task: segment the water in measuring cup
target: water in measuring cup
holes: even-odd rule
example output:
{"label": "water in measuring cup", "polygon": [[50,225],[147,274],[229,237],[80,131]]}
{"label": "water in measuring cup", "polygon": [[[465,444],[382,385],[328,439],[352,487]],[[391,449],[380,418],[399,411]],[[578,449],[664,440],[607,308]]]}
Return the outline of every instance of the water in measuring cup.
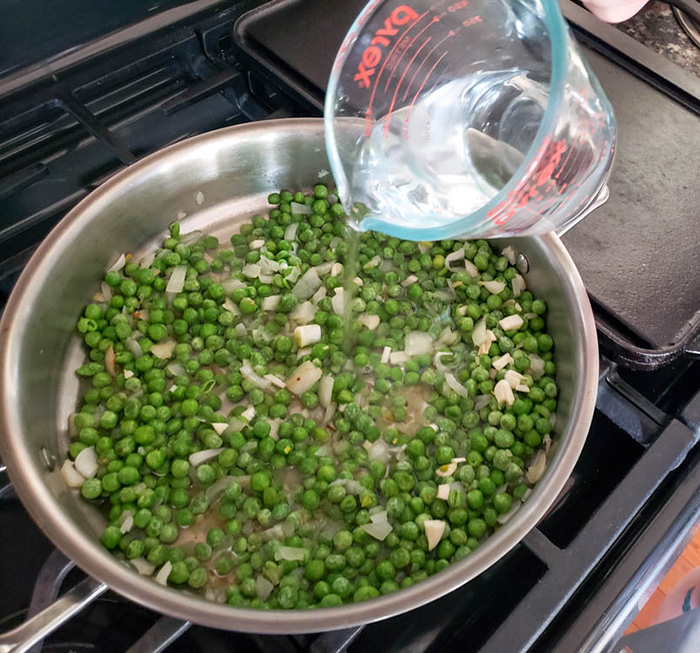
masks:
{"label": "water in measuring cup", "polygon": [[524,72],[514,68],[481,72],[449,81],[421,97],[413,106],[406,106],[375,122],[359,150],[347,177],[348,188],[338,188],[345,206],[355,206],[355,226],[361,230],[372,228],[372,215],[381,215],[383,219],[398,225],[434,227],[471,214],[485,205],[507,184],[521,164],[537,134],[548,100],[548,69]]}

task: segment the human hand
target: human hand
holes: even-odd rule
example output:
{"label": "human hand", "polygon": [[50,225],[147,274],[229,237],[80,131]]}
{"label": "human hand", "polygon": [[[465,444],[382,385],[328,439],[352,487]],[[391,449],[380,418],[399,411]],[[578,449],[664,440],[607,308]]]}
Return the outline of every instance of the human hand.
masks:
{"label": "human hand", "polygon": [[647,4],[648,0],[583,0],[584,6],[600,19],[607,22],[616,23],[626,20],[638,12],[643,6]]}

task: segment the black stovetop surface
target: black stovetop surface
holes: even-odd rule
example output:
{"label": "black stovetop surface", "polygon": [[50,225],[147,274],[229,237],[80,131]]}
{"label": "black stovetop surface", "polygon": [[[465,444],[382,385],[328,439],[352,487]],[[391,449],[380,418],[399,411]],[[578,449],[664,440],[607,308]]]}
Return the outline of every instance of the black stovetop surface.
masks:
{"label": "black stovetop surface", "polygon": [[[167,651],[270,650],[290,651],[391,650],[432,651],[453,649],[493,651],[560,648],[574,651],[632,576],[623,570],[624,561],[652,555],[692,500],[700,503],[700,454],[694,446],[700,427],[700,365],[678,350],[676,360],[654,370],[633,371],[602,357],[600,388],[595,416],[584,451],[565,490],[545,518],[511,553],[471,583],[430,605],[359,631],[296,637],[251,636],[193,627],[168,647]],[[56,222],[89,191],[123,166],[165,145],[214,128],[273,116],[316,115],[333,46],[346,30],[340,17],[360,3],[301,2],[307,14],[284,17],[285,33],[255,53],[251,37],[262,45],[267,30],[251,29],[240,50],[233,38],[233,22],[256,2],[199,2],[189,3],[189,18],[163,19],[143,38],[128,31],[111,36],[118,45],[98,56],[54,61],[55,78],[20,74],[0,78],[0,310],[30,253]],[[581,28],[589,59],[615,104],[620,124],[620,148],[610,202],[573,229],[565,238],[593,297],[599,328],[614,330],[623,340],[612,356],[629,346],[653,349],[671,343],[700,304],[698,274],[698,233],[693,222],[699,187],[686,180],[698,169],[696,89],[680,85],[673,76],[613,53],[605,39]],[[4,475],[0,472],[0,633],[23,621],[34,594],[48,591],[40,573],[65,564],[10,491],[3,495]],[[44,651],[125,651],[160,620],[158,614],[108,593],[45,641]],[[284,70],[260,63],[277,47],[284,56]],[[312,19],[320,7],[330,29],[320,37]],[[69,588],[82,574],[74,569],[63,584]],[[310,75],[301,74],[314,62],[321,64]]]}

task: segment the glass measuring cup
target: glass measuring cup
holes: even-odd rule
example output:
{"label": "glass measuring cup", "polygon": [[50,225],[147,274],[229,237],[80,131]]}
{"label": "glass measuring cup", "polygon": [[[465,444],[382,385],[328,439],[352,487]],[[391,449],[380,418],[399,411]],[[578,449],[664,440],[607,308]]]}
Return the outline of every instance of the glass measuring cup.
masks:
{"label": "glass measuring cup", "polygon": [[332,70],[325,106],[326,143],[339,195],[361,230],[372,229],[403,239],[426,240],[473,236],[490,237],[538,234],[572,225],[604,192],[615,149],[615,124],[611,105],[580,52],[553,0],[372,0],[359,15],[340,48]]}

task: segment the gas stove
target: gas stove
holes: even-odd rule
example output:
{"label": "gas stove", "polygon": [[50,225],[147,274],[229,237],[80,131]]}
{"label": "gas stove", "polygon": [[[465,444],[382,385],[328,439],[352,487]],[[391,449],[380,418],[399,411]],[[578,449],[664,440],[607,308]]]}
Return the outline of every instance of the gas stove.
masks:
{"label": "gas stove", "polygon": [[[700,384],[700,279],[697,274],[700,237],[695,225],[700,157],[700,79],[614,27],[601,24],[572,2],[561,3],[564,11],[617,112],[620,140],[609,201],[562,237],[585,281],[594,307],[602,351],[600,383],[595,416],[583,453],[568,484],[547,515],[514,550],[478,578],[440,600],[402,616],[360,628],[303,636],[257,636],[206,629],[161,616],[108,591],[29,651],[250,651],[473,650],[492,652],[531,650],[610,650],[691,533],[700,515]],[[330,3],[323,0],[279,0],[270,3],[199,0],[192,2],[157,1],[146,11],[142,2],[126,1],[107,16],[92,2],[57,2],[33,25],[32,1],[9,10],[5,42],[17,45],[0,56],[0,311],[30,254],[64,214],[118,170],[168,144],[223,126],[278,117],[320,115],[328,72],[337,46],[363,2]],[[6,632],[85,581],[84,574],[52,546],[28,516],[0,470],[0,632]]]}

